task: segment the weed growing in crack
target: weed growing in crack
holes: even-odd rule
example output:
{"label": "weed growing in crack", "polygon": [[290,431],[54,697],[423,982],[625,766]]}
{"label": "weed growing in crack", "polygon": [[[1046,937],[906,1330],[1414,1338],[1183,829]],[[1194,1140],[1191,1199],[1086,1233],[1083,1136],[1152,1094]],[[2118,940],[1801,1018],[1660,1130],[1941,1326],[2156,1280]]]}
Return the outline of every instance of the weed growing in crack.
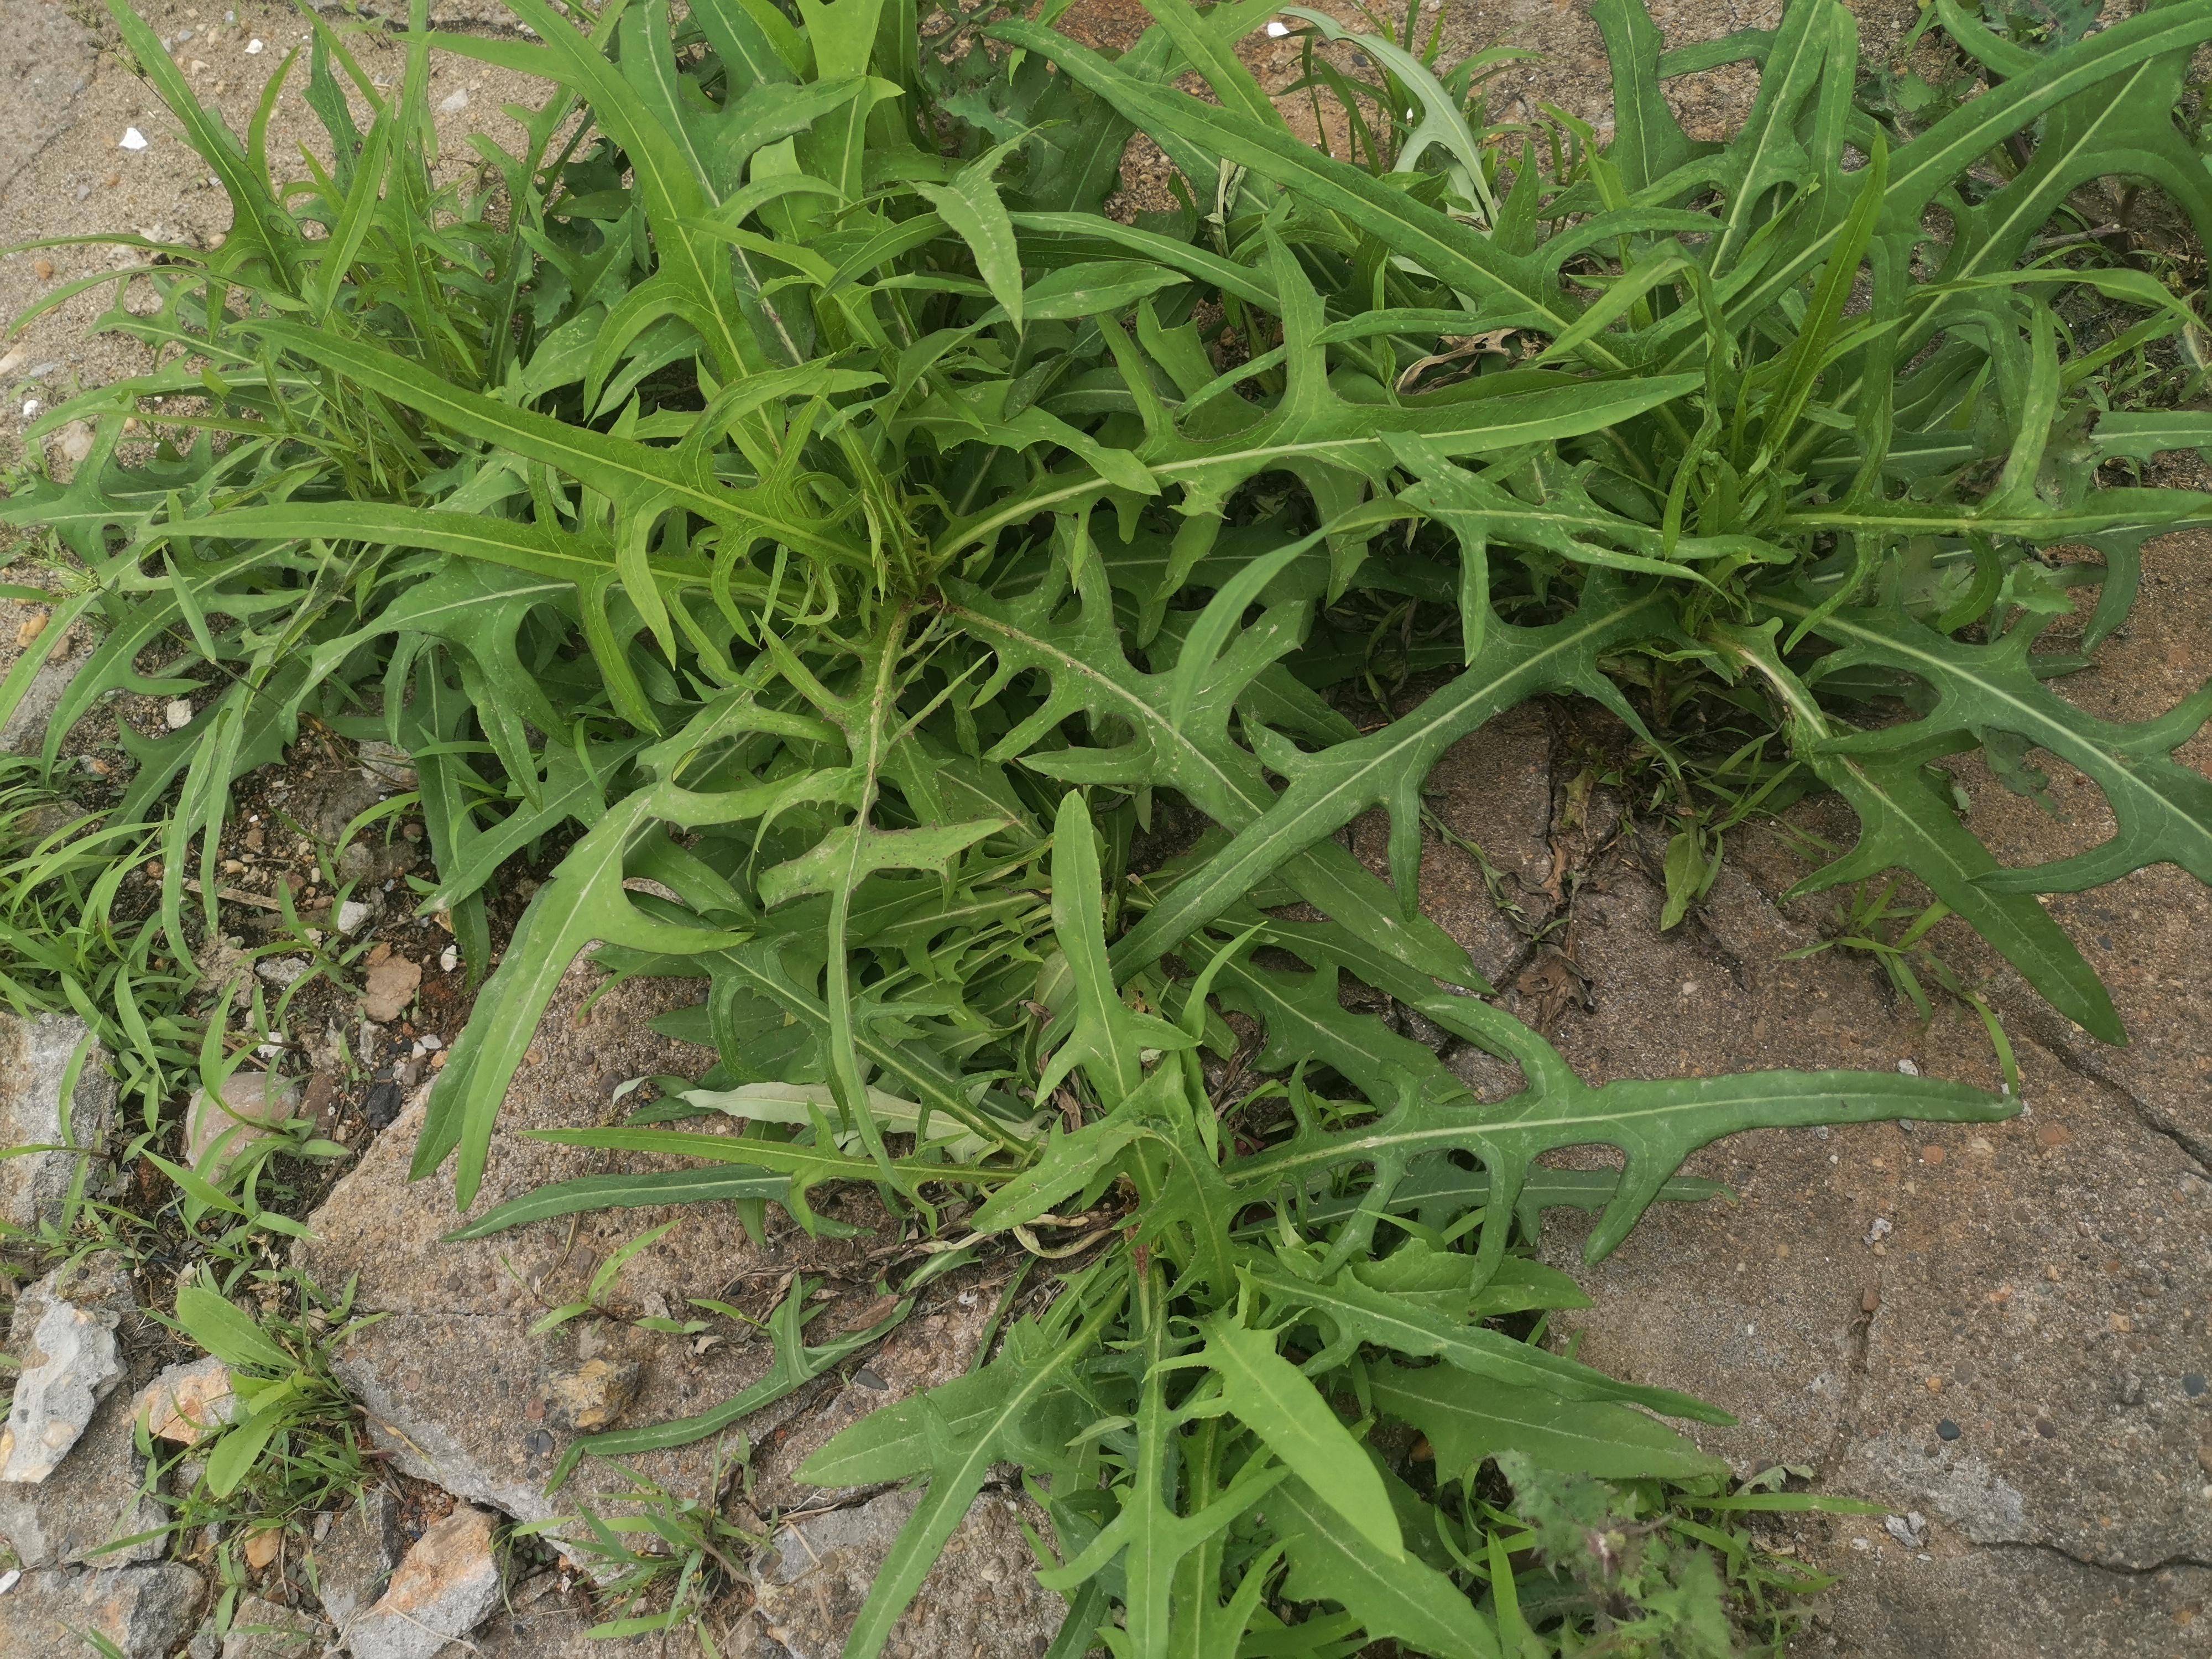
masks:
{"label": "weed growing in crack", "polygon": [[[2093,719],[2051,688],[2127,617],[2147,538],[2207,519],[2203,496],[2125,481],[2151,455],[2212,444],[2208,417],[2124,405],[2202,337],[2176,289],[2069,227],[2116,165],[2170,200],[2184,234],[2212,228],[2203,159],[2171,116],[2212,0],[2176,0],[2093,34],[2008,35],[1941,5],[1971,86],[1861,98],[1856,25],[1834,0],[1791,0],[1778,28],[1667,52],[1638,0],[1601,0],[1616,129],[1491,122],[1480,60],[1440,76],[1419,38],[1284,13],[1364,65],[1310,52],[1308,94],[1341,105],[1350,157],[1304,143],[1232,50],[1273,8],[1147,0],[1157,25],[1116,57],[1012,15],[968,18],[941,50],[865,0],[575,13],[509,0],[529,40],[431,35],[416,6],[399,96],[382,100],[325,19],[290,59],[331,139],[331,168],[283,191],[118,0],[116,23],[234,204],[222,247],[148,249],[152,311],[109,320],[168,354],[161,368],[55,409],[97,433],[74,476],[16,492],[0,520],[52,530],[89,577],[56,611],[108,630],[55,715],[46,747],[153,653],[198,690],[189,726],[149,741],[101,829],[160,861],[137,944],[45,963],[25,1002],[218,939],[216,846],[231,785],[314,723],[413,757],[442,910],[475,973],[491,966],[488,884],[517,851],[569,838],[439,1079],[415,1162],[474,1205],[507,1084],[568,962],[702,979],[717,1064],[678,1109],[553,1139],[694,1160],[672,1176],[596,1177],[514,1200],[463,1231],[648,1198],[780,1205],[811,1229],[825,1183],[866,1182],[947,1247],[899,1289],[984,1254],[1026,1251],[1056,1274],[975,1374],[866,1418],[807,1462],[809,1480],[922,1487],[846,1650],[873,1656],[995,1466],[1014,1462],[1053,1522],[1043,1581],[1071,1601],[1059,1650],[1351,1652],[1380,1638],[1435,1656],[1725,1650],[1729,1599],[1757,1608],[1776,1584],[1723,1525],[1750,1498],[1662,1416],[1713,1420],[1696,1400],[1609,1378],[1544,1346],[1542,1316],[1577,1293],[1520,1253],[1549,1205],[1596,1210],[1590,1255],[1613,1249],[1693,1150],[1739,1128],[1882,1119],[1985,1121],[2011,1104],[1940,1079],[1832,1072],[1584,1084],[1541,1037],[1495,1007],[1463,949],[1419,909],[1423,779],[1448,746],[1532,696],[1590,699],[1635,733],[1675,819],[1664,862],[1674,919],[1711,887],[1732,825],[1814,787],[1841,796],[1862,832],[1809,890],[1905,872],[2086,1031],[2123,1037],[2106,988],[2039,901],[2165,860],[2212,878],[2212,784],[2174,758],[2212,696],[2135,726]],[[1960,819],[1936,760],[1980,746],[2007,777],[2041,748],[2101,789],[2119,828],[2100,848],[2044,869],[2005,870]],[[431,186],[426,82],[433,50],[538,76],[552,88],[517,152],[477,140],[490,190]],[[761,1387],[702,1417],[601,1436],[580,1456],[701,1439],[851,1352],[808,1341],[795,1287]],[[1343,1006],[1346,975],[1523,1072],[1520,1094],[1485,1103],[1428,1048]],[[1665,101],[1667,79],[1748,58],[1761,89],[1735,138],[1693,143]],[[1128,224],[1101,211],[1138,129],[1174,164],[1181,207]],[[1140,871],[1129,852],[1164,793],[1213,826],[1185,856]],[[1433,669],[1443,680],[1406,713],[1359,731],[1338,693]],[[1929,967],[1879,901],[1859,934],[1912,992]],[[1388,882],[1334,838],[1373,806],[1390,818]],[[693,1515],[671,1560],[711,1563],[730,1541]],[[1626,1156],[1620,1170],[1555,1170],[1545,1154],[1600,1144]],[[2075,642],[2042,647],[2094,586]],[[167,1057],[137,1044],[150,1109]]]}

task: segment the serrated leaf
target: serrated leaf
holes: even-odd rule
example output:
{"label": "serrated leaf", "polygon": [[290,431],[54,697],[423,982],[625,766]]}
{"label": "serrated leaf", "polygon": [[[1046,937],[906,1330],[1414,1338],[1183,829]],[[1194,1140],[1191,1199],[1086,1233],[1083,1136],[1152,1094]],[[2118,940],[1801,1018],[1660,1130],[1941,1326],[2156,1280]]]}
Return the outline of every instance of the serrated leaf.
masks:
{"label": "serrated leaf", "polygon": [[1245,1279],[1273,1305],[1298,1309],[1334,1328],[1346,1347],[1364,1340],[1414,1357],[1437,1357],[1450,1367],[1492,1383],[1570,1401],[1627,1401],[1674,1415],[1715,1422],[1729,1421],[1728,1414],[1680,1392],[1622,1382],[1601,1372],[1480,1325],[1449,1318],[1391,1291],[1371,1288],[1346,1267],[1329,1282],[1310,1282],[1273,1265],[1256,1262],[1243,1269]]}
{"label": "serrated leaf", "polygon": [[1861,838],[1850,852],[1798,884],[1798,891],[1814,891],[1893,869],[1908,870],[1942,902],[1961,915],[2057,1010],[2106,1041],[2124,1041],[2124,1032],[2102,983],[2064,933],[2030,895],[1997,890],[1990,883],[2001,872],[1993,855],[1956,817],[1948,789],[1927,775],[1926,760],[1966,745],[1960,738],[1939,732],[1917,750],[1873,755],[1837,752],[1830,747],[1838,732],[1803,686],[1773,655],[1766,634],[1737,629],[1724,635],[1771,684],[1789,711],[1795,742],[1814,771],[1845,797],[1861,822]]}
{"label": "serrated leaf", "polygon": [[1122,1002],[1109,966],[1103,930],[1103,902],[1091,817],[1080,793],[1071,792],[1061,798],[1054,824],[1052,872],[1054,930],[1074,982],[1074,1006],[1068,1033],[1041,1069],[1036,1092],[1040,1099],[1048,1098],[1063,1079],[1079,1065],[1109,1109],[1132,1098],[1143,1085],[1143,1053],[1188,1048],[1194,1042],[1184,1031],[1156,1016],[1136,1013]]}
{"label": "serrated leaf", "polygon": [[[1577,1076],[1548,1042],[1517,1022],[1470,999],[1437,996],[1414,1005],[1426,1018],[1520,1065],[1528,1082],[1523,1091],[1497,1103],[1429,1097],[1409,1087],[1370,1125],[1333,1132],[1310,1124],[1287,1144],[1231,1163],[1224,1171],[1231,1189],[1261,1193],[1310,1181],[1349,1164],[1372,1168],[1375,1193],[1362,1213],[1370,1218],[1418,1156],[1444,1151],[1472,1152],[1491,1173],[1493,1205],[1511,1208],[1538,1153],[1572,1146],[1611,1145],[1626,1156],[1618,1189],[1586,1241],[1585,1259],[1598,1261],[1619,1244],[1659,1189],[1692,1152],[1725,1134],[1747,1128],[1906,1117],[1952,1121],[1996,1121],[2018,1111],[2017,1103],[1939,1079],[1875,1073],[1753,1073],[1713,1078],[1620,1081],[1593,1089]],[[1506,1228],[1486,1224],[1479,1253],[1486,1267],[1503,1257]],[[1347,1226],[1334,1249],[1344,1259],[1371,1237],[1372,1218]]]}
{"label": "serrated leaf", "polygon": [[1533,629],[1492,621],[1476,662],[1412,713],[1375,732],[1310,758],[1267,811],[1248,823],[1197,878],[1185,881],[1114,947],[1116,967],[1126,974],[1152,962],[1228,908],[1292,856],[1332,835],[1371,805],[1387,805],[1391,816],[1390,859],[1402,909],[1415,898],[1419,853],[1421,786],[1443,750],[1495,715],[1542,690],[1579,690],[1625,709],[1596,665],[1599,655],[1631,640],[1665,635],[1675,624],[1657,595],[1599,586],[1594,582],[1579,610],[1567,620]]}
{"label": "serrated leaf", "polygon": [[2212,716],[2212,687],[2203,688],[2162,716],[2128,726],[2093,716],[2058,695],[2039,672],[2033,647],[2041,624],[2023,621],[1995,642],[1980,645],[1946,638],[1897,611],[1846,611],[1822,618],[1815,629],[1840,647],[1829,659],[1836,670],[1868,665],[1896,670],[1927,684],[1936,702],[1918,720],[1875,731],[1838,736],[1830,745],[1834,753],[1868,756],[1920,752],[1939,737],[2008,731],[2076,768],[2102,792],[2118,826],[2113,836],[2093,850],[2037,869],[1990,872],[1980,884],[1996,892],[2076,891],[2112,882],[2151,863],[2171,861],[2203,882],[2212,883],[2212,779],[2172,757]]}
{"label": "serrated leaf", "polygon": [[[1127,723],[1132,739],[1124,749],[1101,753],[1111,769],[1093,769],[1100,782],[1143,779],[1179,790],[1217,822],[1236,830],[1256,821],[1273,798],[1258,760],[1227,736],[1229,718],[1243,681],[1291,641],[1261,624],[1217,661],[1215,672],[1181,727],[1165,717],[1166,679],[1131,666],[1115,624],[1110,592],[1085,539],[1077,540],[1068,569],[1012,605],[997,601],[963,584],[950,584],[951,613],[998,654],[1002,675],[1034,668],[1051,678],[1052,696],[999,746],[997,752],[1021,753],[1033,735],[1078,710]],[[1324,842],[1284,860],[1284,878],[1325,913],[1419,970],[1461,984],[1471,971],[1464,951],[1432,923],[1401,920],[1378,882],[1344,849]],[[1032,759],[1065,777],[1085,752],[1064,750]],[[1079,606],[1072,621],[1055,617],[1070,584]]]}

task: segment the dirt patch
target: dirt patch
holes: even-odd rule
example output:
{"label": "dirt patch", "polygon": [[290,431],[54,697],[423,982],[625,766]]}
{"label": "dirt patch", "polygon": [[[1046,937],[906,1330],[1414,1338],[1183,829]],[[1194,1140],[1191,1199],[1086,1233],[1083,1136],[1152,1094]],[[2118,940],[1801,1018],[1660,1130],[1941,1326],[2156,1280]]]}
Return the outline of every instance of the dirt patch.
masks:
{"label": "dirt patch", "polygon": [[[75,13],[60,0],[24,0],[0,44],[0,82],[15,94],[0,123],[0,245],[121,233],[207,247],[229,229],[230,206],[170,113],[131,65],[112,27],[96,9]],[[0,356],[0,457],[19,453],[27,426],[76,392],[151,370],[153,349],[96,328],[103,315],[140,300],[120,274],[143,257],[134,251],[88,245],[55,246],[0,255],[0,318],[16,319],[34,307],[48,307],[11,334]],[[286,76],[268,122],[267,154],[278,179],[307,176],[307,159],[328,165],[329,138],[304,97],[307,79],[307,27],[296,9],[277,5],[141,0],[136,9],[164,42],[199,100],[243,135],[273,77]],[[432,178],[438,187],[482,188],[488,177],[469,141],[475,134],[514,150],[524,132],[505,106],[543,102],[544,82],[467,60],[434,54],[429,92],[442,152]],[[397,95],[404,51],[375,19],[331,15],[380,95]],[[71,284],[113,272],[116,276],[70,293]],[[472,21],[466,11],[449,17],[448,27]]]}

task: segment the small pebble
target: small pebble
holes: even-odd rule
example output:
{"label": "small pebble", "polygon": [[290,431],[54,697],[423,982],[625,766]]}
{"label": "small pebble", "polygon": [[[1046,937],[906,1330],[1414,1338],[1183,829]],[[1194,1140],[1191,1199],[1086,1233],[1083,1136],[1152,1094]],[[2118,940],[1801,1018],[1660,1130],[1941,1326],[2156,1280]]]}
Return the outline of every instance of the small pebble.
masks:
{"label": "small pebble", "polygon": [[2200,1373],[2186,1373],[2181,1379],[2183,1390],[2186,1395],[2192,1399],[2204,1397],[2208,1389],[2207,1376]]}
{"label": "small pebble", "polygon": [[127,151],[136,152],[146,149],[149,146],[149,141],[139,130],[133,126],[127,128],[118,142],[118,147]]}
{"label": "small pebble", "polygon": [[1865,1237],[1865,1242],[1870,1245],[1878,1243],[1893,1231],[1893,1224],[1887,1218],[1877,1217],[1871,1224]]}
{"label": "small pebble", "polygon": [[363,1102],[364,1118],[371,1129],[380,1130],[389,1126],[398,1116],[403,1103],[401,1089],[393,1083],[386,1081],[374,1085],[368,1092]]}
{"label": "small pebble", "polygon": [[470,100],[465,88],[456,90],[441,101],[437,107],[438,114],[449,116],[459,113],[466,108]]}
{"label": "small pebble", "polygon": [[442,1047],[442,1039],[438,1034],[429,1033],[424,1035],[420,1040],[420,1045],[425,1051],[435,1051]]}
{"label": "small pebble", "polygon": [[1911,1059],[1900,1059],[1897,1063],[1897,1071],[1901,1074],[1916,1077],[1920,1075],[1919,1068]]}
{"label": "small pebble", "polygon": [[264,43],[258,38],[251,39],[244,50],[247,55],[258,55],[265,51]]}
{"label": "small pebble", "polygon": [[170,731],[181,731],[191,724],[194,717],[194,711],[190,701],[176,698],[168,702],[164,710],[164,722]]}
{"label": "small pebble", "polygon": [[1956,1441],[1960,1437],[1962,1431],[1959,1425],[1952,1419],[1945,1419],[1938,1422],[1936,1430],[1939,1438],[1946,1442]]}
{"label": "small pebble", "polygon": [[350,936],[367,925],[374,915],[373,907],[358,900],[348,899],[340,905],[336,919],[337,929],[341,934]]}

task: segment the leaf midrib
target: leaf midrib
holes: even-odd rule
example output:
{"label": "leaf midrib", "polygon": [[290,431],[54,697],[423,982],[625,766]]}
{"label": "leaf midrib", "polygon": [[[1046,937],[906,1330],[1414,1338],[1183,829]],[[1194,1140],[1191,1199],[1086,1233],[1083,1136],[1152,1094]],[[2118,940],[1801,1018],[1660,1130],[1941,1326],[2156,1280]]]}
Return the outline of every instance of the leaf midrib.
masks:
{"label": "leaf midrib", "polygon": [[[1881,1073],[1859,1073],[1864,1086],[1844,1086],[1818,1073],[1795,1074],[1818,1086],[1808,1089],[1775,1091],[1763,1079],[1758,1091],[1698,1092],[1694,1098],[1668,1098],[1646,1106],[1615,1108],[1599,1115],[1567,1107],[1546,1116],[1499,1116],[1471,1122],[1354,1134],[1320,1146],[1292,1146],[1224,1169],[1224,1177],[1232,1187],[1255,1185],[1301,1170],[1334,1164],[1395,1149],[1575,1131],[1577,1140],[1547,1144],[1620,1144],[1604,1131],[1621,1125],[1620,1133],[1634,1136],[1641,1121],[1666,1119],[1683,1113],[1810,1105],[1817,1097],[1881,1098],[1886,1079]],[[2002,1103],[1954,1085],[1956,1094],[1917,1091],[1895,1097],[1898,1115],[1932,1116],[1929,1107],[2002,1107]],[[1614,1086],[1686,1087],[1734,1082],[1737,1078],[1662,1080],[1638,1079]],[[1604,1092],[1583,1084],[1579,1101]],[[1516,1103],[1510,1098],[1494,1109],[1503,1114]]]}

